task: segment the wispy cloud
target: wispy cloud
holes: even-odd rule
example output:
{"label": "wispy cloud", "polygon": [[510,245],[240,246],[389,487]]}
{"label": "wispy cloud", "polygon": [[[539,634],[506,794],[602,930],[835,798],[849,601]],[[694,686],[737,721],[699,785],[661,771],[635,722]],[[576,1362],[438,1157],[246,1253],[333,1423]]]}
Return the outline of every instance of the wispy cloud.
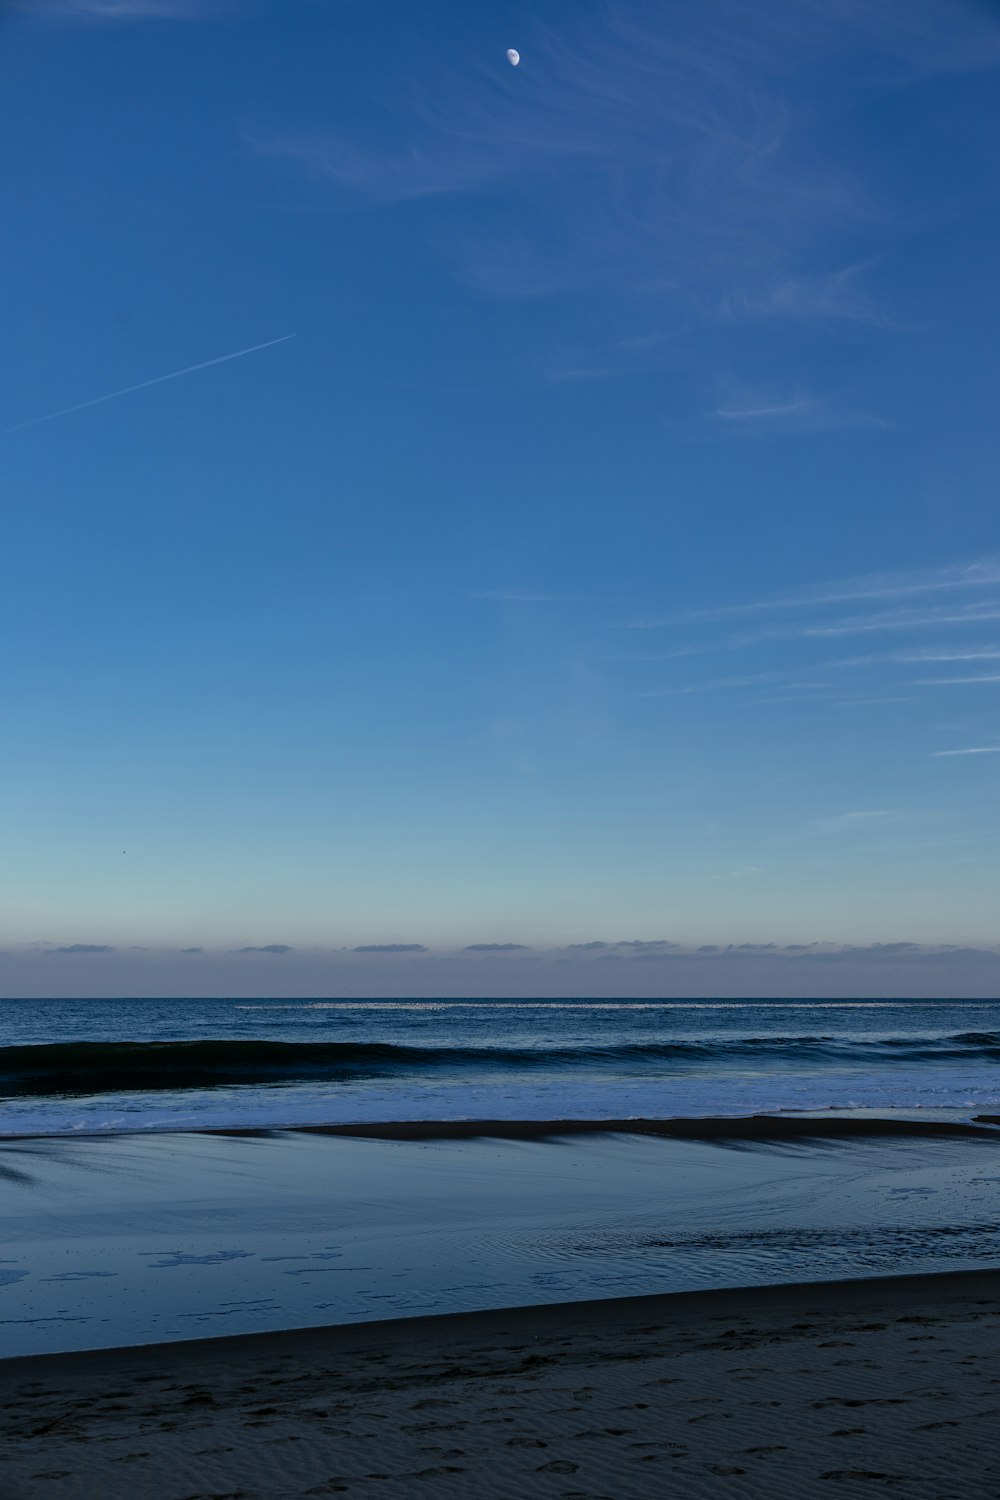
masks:
{"label": "wispy cloud", "polygon": [[49,953],[65,955],[83,955],[106,954],[116,952],[114,946],[106,944],[80,943],[75,943],[68,945],[52,947],[44,950]]}
{"label": "wispy cloud", "polygon": [[949,625],[970,626],[1000,620],[1000,600],[961,606],[931,606],[920,609],[904,608],[874,613],[764,627],[733,637],[730,644],[738,646],[770,639],[831,639],[876,633],[913,631]]}
{"label": "wispy cloud", "polygon": [[1000,673],[975,675],[917,679],[920,686],[954,686],[988,684],[1000,683]]}
{"label": "wispy cloud", "polygon": [[[1000,558],[991,556],[931,570],[876,573],[812,586],[766,597],[671,615],[642,613],[620,623],[617,628],[631,630],[666,630],[758,616],[801,614],[804,618],[791,624],[764,624],[755,631],[706,644],[687,643],[666,655],[694,654],[767,639],[825,636],[833,637],[893,630],[921,629],[941,625],[968,625],[1000,619]],[[941,605],[932,603],[856,615],[822,617],[822,612],[833,606],[897,600],[962,592],[986,593],[987,597],[967,603]],[[923,647],[895,656],[897,660],[956,660],[1000,657],[1000,647]],[[885,658],[853,657],[836,664],[854,667]],[[754,420],[754,409],[747,410],[747,420]]]}
{"label": "wispy cloud", "polygon": [[635,954],[620,951],[625,945],[614,945],[599,941],[574,943],[559,952],[578,953],[585,959],[590,955],[597,961],[618,961],[659,957],[683,964],[712,966],[716,960],[731,963],[740,958],[761,964],[767,959],[777,964],[806,962],[813,958],[829,962],[873,959],[879,962],[945,960],[972,957],[1000,963],[1000,952],[990,948],[965,948],[945,943],[921,942],[910,939],[890,939],[868,943],[816,940],[805,942],[787,942],[775,939],[768,941],[716,942],[697,945],[665,945],[660,952],[642,952]]}
{"label": "wispy cloud", "polygon": [[800,397],[791,401],[774,405],[743,407],[718,407],[713,414],[719,420],[731,422],[750,422],[782,420],[793,416],[797,417],[808,412],[812,404],[808,398]]}
{"label": "wispy cloud", "polygon": [[708,415],[713,422],[727,427],[734,433],[746,435],[802,433],[810,434],[853,426],[885,426],[879,418],[841,409],[829,398],[810,395],[800,391],[783,394],[772,391],[730,385],[720,404]]}
{"label": "wispy cloud", "polygon": [[224,0],[14,0],[15,8],[39,14],[94,21],[129,21],[171,19],[188,19],[211,16],[233,7]]}
{"label": "wispy cloud", "polygon": [[[735,693],[748,707],[791,703],[858,708],[913,702],[936,689],[987,688],[1000,681],[1000,645],[981,638],[982,627],[1000,621],[1000,557],[991,556],[919,571],[901,570],[862,575],[733,604],[675,614],[640,613],[611,625],[611,630],[650,633],[665,649],[600,653],[596,661],[659,667],[655,680],[629,684],[630,696],[648,701],[714,693]],[[737,650],[753,670],[728,672],[698,670],[699,658],[716,656],[722,661]],[[856,638],[858,645],[882,646],[879,636],[902,636],[907,643],[840,655],[818,649]],[[883,607],[846,612],[843,605],[867,603]]]}
{"label": "wispy cloud", "polygon": [[945,758],[1000,754],[1000,745],[980,746],[957,749],[940,750],[932,753],[930,758]]}
{"label": "wispy cloud", "polygon": [[466,945],[464,951],[468,952],[491,953],[497,953],[515,951],[527,951],[527,945],[512,942],[504,943],[479,943]]}
{"label": "wispy cloud", "polygon": [[568,944],[562,951],[568,952],[591,953],[603,956],[614,956],[621,957],[623,953],[635,955],[665,953],[680,951],[681,945],[676,942],[665,939],[639,940],[633,939],[614,942],[603,940],[580,941]]}
{"label": "wispy cloud", "polygon": [[613,947],[636,951],[649,951],[663,949],[672,949],[678,947],[677,943],[664,939],[656,940],[623,940],[613,945]]}
{"label": "wispy cloud", "polygon": [[861,694],[850,698],[835,697],[836,706],[845,708],[858,707],[885,706],[913,702],[911,698],[905,695],[887,694]]}
{"label": "wispy cloud", "polygon": [[[290,130],[256,145],[260,153],[305,173],[343,204],[396,204],[476,194],[480,228],[441,228],[442,253],[459,257],[466,276],[498,296],[539,296],[575,285],[679,299],[704,316],[881,320],[864,289],[864,257],[843,252],[850,235],[885,223],[892,210],[838,149],[826,97],[803,98],[797,77],[820,56],[846,71],[853,55],[864,54],[867,84],[896,87],[900,76],[979,67],[1000,56],[1000,33],[970,0],[884,0],[874,5],[776,0],[764,7],[714,0],[665,16],[654,0],[636,0],[574,16],[573,25],[550,30],[540,19],[524,23],[521,67],[514,72],[464,45],[460,30],[446,50],[416,32],[405,35],[407,111],[396,140],[386,140],[385,117],[367,142],[356,121],[332,120],[329,129]],[[837,245],[831,263],[816,271],[816,246]],[[398,86],[390,68],[385,90]]]}
{"label": "wispy cloud", "polygon": [[871,658],[868,660],[888,660],[909,663],[954,662],[964,662],[1000,660],[1000,647],[928,647],[890,653],[881,658]]}
{"label": "wispy cloud", "polygon": [[390,943],[386,944],[369,944],[357,946],[351,951],[361,954],[386,954],[425,953],[429,951],[424,945],[417,943]]}
{"label": "wispy cloud", "polygon": [[830,605],[856,603],[872,600],[886,600],[954,591],[971,591],[994,587],[1000,583],[1000,557],[988,556],[968,562],[953,564],[930,570],[886,572],[862,575],[823,585],[817,585],[761,599],[727,605],[686,615],[686,619],[711,620],[765,612],[817,608]]}
{"label": "wispy cloud", "polygon": [[290,334],[204,361],[68,406],[8,427],[0,430],[0,435],[6,435],[37,426],[80,411],[112,401],[124,396],[247,356],[293,339],[296,335]]}

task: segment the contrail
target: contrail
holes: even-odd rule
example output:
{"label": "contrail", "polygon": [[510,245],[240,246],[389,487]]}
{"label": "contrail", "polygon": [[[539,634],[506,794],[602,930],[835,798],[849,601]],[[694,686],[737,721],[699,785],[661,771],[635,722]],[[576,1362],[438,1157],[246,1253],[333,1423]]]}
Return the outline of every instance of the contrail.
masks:
{"label": "contrail", "polygon": [[3,435],[26,429],[118,398],[125,395],[257,352],[295,338],[296,334],[290,334],[156,377],[44,415],[2,430]]}

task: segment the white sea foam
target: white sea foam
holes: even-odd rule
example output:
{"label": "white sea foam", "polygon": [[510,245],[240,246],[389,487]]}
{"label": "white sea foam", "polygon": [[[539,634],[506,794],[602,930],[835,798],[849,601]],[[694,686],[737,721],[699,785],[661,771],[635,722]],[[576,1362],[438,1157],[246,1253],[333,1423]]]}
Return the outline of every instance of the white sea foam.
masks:
{"label": "white sea foam", "polygon": [[538,1082],[449,1080],[298,1085],[265,1089],[236,1087],[186,1091],[167,1100],[155,1094],[110,1095],[73,1101],[42,1099],[9,1101],[4,1110],[3,1131],[9,1134],[105,1133],[238,1127],[272,1129],[299,1125],[402,1120],[624,1118],[687,1116],[736,1116],[760,1113],[849,1109],[958,1118],[1000,1110],[1000,1068],[942,1068],[868,1077],[854,1073],[744,1074],[737,1077],[621,1080],[556,1078]]}
{"label": "white sea foam", "polygon": [[[770,1011],[799,1010],[812,1012],[849,1010],[878,1011],[908,1011],[913,1009],[913,1001],[647,1001],[591,1000],[585,1001],[405,1000],[238,1002],[233,1009],[243,1012],[331,1011],[336,1012],[427,1012],[456,1010],[487,1013],[494,1011],[594,1011],[608,1013],[643,1011],[704,1011],[716,1013],[765,1010]],[[968,1010],[996,1008],[996,1001],[962,1001],[962,1008]]]}

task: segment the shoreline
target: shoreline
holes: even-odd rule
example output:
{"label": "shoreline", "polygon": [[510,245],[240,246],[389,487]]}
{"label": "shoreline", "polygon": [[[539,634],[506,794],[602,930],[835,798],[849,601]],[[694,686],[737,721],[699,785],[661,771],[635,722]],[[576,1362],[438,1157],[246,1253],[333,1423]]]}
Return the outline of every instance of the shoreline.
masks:
{"label": "shoreline", "polygon": [[410,1347],[424,1339],[433,1344],[444,1338],[488,1337],[501,1329],[538,1335],[559,1329],[568,1320],[584,1328],[623,1320],[655,1318],[686,1326],[701,1326],[704,1322],[752,1312],[763,1317],[800,1304],[818,1310],[850,1303],[856,1312],[899,1299],[914,1303],[929,1295],[962,1304],[982,1297],[996,1301],[1000,1318],[1000,1246],[996,1266],[991,1268],[785,1282],[578,1300],[296,1327],[192,1339],[178,1339],[0,1358],[0,1406],[4,1382],[11,1377],[50,1366],[80,1367],[88,1371],[100,1364],[115,1365],[118,1360],[159,1356],[159,1352],[202,1361],[217,1355],[272,1356],[293,1347],[350,1345],[351,1351],[380,1345],[397,1338]]}
{"label": "shoreline", "polygon": [[165,1133],[9,1142],[0,1152],[0,1216],[4,1221],[0,1292],[0,1349],[6,1357],[260,1331],[693,1289],[969,1268],[997,1264],[994,1181],[1000,1173],[999,1133],[919,1121],[917,1133],[875,1120],[825,1122],[840,1135],[816,1138],[812,1120],[785,1116],[776,1139],[774,1121],[713,1122],[713,1135],[703,1139],[608,1131],[605,1121],[586,1121],[584,1133],[559,1133],[559,1122],[531,1122],[527,1139],[480,1137],[489,1122],[458,1122],[459,1138],[433,1140],[436,1126],[420,1122],[417,1140],[391,1126],[392,1139],[293,1131],[245,1135]]}
{"label": "shoreline", "polygon": [[13,1359],[0,1362],[0,1418],[11,1499],[152,1500],[236,1495],[252,1500],[371,1491],[390,1496],[580,1496],[634,1500],[674,1490],[696,1497],[826,1494],[921,1500],[993,1500],[1000,1486],[994,1426],[998,1407],[996,1338],[1000,1325],[1000,1268],[685,1292],[371,1322]]}
{"label": "shoreline", "polygon": [[617,1118],[429,1120],[314,1123],[252,1126],[183,1126],[130,1130],[0,1133],[0,1146],[32,1141],[107,1140],[184,1135],[262,1138],[294,1134],[408,1142],[476,1139],[543,1140],[548,1138],[600,1134],[629,1134],[691,1141],[748,1140],[948,1137],[1000,1141],[1000,1115],[979,1114],[968,1120],[929,1120],[844,1113],[806,1113],[757,1114],[745,1116],[682,1116],[658,1118]]}

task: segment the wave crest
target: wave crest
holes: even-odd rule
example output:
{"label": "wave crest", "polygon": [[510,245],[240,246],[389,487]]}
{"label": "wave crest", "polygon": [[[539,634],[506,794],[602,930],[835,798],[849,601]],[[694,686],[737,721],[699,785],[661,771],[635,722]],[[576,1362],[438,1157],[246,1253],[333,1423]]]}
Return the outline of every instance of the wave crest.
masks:
{"label": "wave crest", "polygon": [[34,1097],[289,1084],[304,1081],[336,1083],[425,1073],[562,1072],[594,1068],[636,1076],[730,1069],[741,1062],[789,1068],[848,1068],[877,1061],[884,1065],[958,1062],[966,1064],[1000,1061],[1000,1035],[995,1032],[968,1032],[942,1038],[835,1039],[825,1035],[753,1037],[727,1040],[681,1040],[601,1046],[519,1047],[477,1046],[437,1047],[354,1042],[292,1042],[233,1039],[54,1043],[0,1047],[0,1097]]}

